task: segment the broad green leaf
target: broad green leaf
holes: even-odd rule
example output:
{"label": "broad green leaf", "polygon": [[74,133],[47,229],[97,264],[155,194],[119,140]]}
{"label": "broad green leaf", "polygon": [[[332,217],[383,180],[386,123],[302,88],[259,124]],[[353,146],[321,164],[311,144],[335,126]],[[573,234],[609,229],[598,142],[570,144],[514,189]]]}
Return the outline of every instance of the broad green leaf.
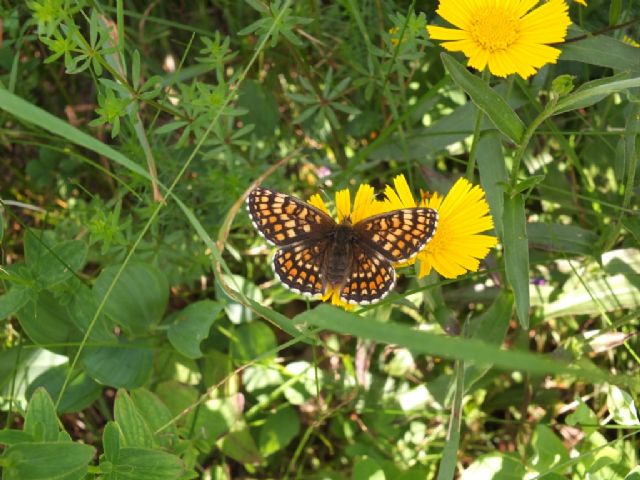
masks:
{"label": "broad green leaf", "polygon": [[613,385],[609,385],[609,388],[607,398],[607,406],[614,422],[619,425],[632,426],[636,426],[640,425],[637,410],[632,396],[627,392]]}
{"label": "broad green leaf", "polygon": [[33,292],[30,288],[19,285],[15,285],[0,296],[0,321],[14,314],[27,304]]}
{"label": "broad green leaf", "polygon": [[275,348],[277,344],[275,336],[272,330],[265,323],[259,322],[252,322],[252,323],[240,325],[234,331],[231,347],[232,357],[239,363],[244,363],[255,359],[266,352]]}
{"label": "broad green leaf", "polygon": [[9,446],[5,451],[3,457],[4,463],[3,480],[79,480],[84,479],[89,465],[95,455],[95,449],[87,444],[69,442],[48,442],[44,443],[22,443]]}
{"label": "broad green leaf", "polygon": [[506,276],[510,286],[514,293],[517,314],[520,325],[526,330],[529,325],[529,246],[527,238],[526,223],[523,198],[520,193],[512,197],[505,193],[503,219],[504,235],[503,239],[505,270]]}
{"label": "broad green leaf", "polygon": [[[149,264],[130,262],[111,291],[104,311],[126,331],[136,334],[146,334],[152,328],[160,322],[167,306],[169,294],[169,287],[166,277],[159,269]],[[114,280],[120,266],[110,266],[103,270],[96,280],[93,291],[96,302],[100,303]]]}
{"label": "broad green leaf", "polygon": [[121,389],[117,393],[114,406],[114,420],[118,425],[122,433],[122,447],[153,447],[153,434],[132,400],[125,390]]}
{"label": "broad green leaf", "polygon": [[200,349],[200,342],[207,337],[210,329],[218,314],[223,308],[220,303],[209,300],[203,300],[192,304],[183,309],[172,317],[172,322],[169,326],[167,333],[168,338],[172,345],[183,355],[189,358],[199,358],[203,355]]}
{"label": "broad green leaf", "polygon": [[31,300],[17,312],[17,317],[24,331],[34,343],[47,346],[48,349],[61,354],[68,354],[70,347],[63,345],[77,345],[83,336],[70,319],[67,311],[53,294],[47,291],[41,291],[36,301]]}
{"label": "broad green leaf", "polygon": [[271,136],[279,126],[280,120],[278,105],[271,90],[254,80],[246,79],[242,84],[238,93],[238,107],[247,109],[248,113],[242,116],[243,123],[255,125],[255,135],[262,138]]}
{"label": "broad green leaf", "polygon": [[117,462],[120,450],[120,438],[122,437],[122,433],[117,423],[113,421],[109,421],[103,430],[102,443],[106,460],[113,463]]}
{"label": "broad green leaf", "polygon": [[640,59],[636,48],[621,41],[605,35],[589,35],[587,31],[581,30],[576,32],[577,29],[571,28],[576,37],[582,34],[587,34],[587,37],[579,41],[567,43],[560,46],[562,53],[559,59],[561,61],[576,61],[581,63],[611,68],[615,70],[622,71],[628,70],[640,73]]}
{"label": "broad green leaf", "polygon": [[117,459],[112,466],[114,474],[114,478],[118,480],[172,480],[180,478],[185,472],[184,464],[180,458],[172,454],[159,450],[154,450],[147,448],[125,447],[120,449]]}
{"label": "broad green leaf", "polygon": [[268,416],[266,421],[262,426],[260,430],[259,441],[259,445],[262,455],[266,457],[281,450],[284,450],[291,441],[299,434],[300,428],[300,421],[296,412],[290,405],[279,409],[274,413]]}
{"label": "broad green leaf", "polygon": [[552,115],[555,115],[573,110],[585,108],[593,104],[614,93],[632,88],[640,87],[640,77],[628,78],[628,74],[624,73],[616,76],[595,80],[584,84],[572,93],[560,99],[553,109]]}
{"label": "broad green leaf", "polygon": [[566,417],[566,424],[573,426],[579,426],[587,435],[597,430],[599,424],[599,420],[597,416],[585,402],[581,398],[577,398],[578,405],[574,411]]}
{"label": "broad green leaf", "polygon": [[[70,381],[66,388],[65,392],[57,408],[59,413],[77,412],[82,410],[92,404],[100,395],[102,391],[102,387],[81,370],[76,370],[71,376]],[[68,364],[55,366],[42,373],[30,383],[26,395],[31,396],[37,388],[41,387],[45,389],[52,398],[58,398],[61,388],[68,373]]]}
{"label": "broad green leaf", "polygon": [[0,432],[0,445],[11,445],[19,443],[30,443],[35,441],[32,435],[22,430],[2,429]]}
{"label": "broad green leaf", "polygon": [[358,458],[355,462],[350,480],[386,480],[386,476],[383,469],[381,467],[376,461],[367,457],[362,458]]}
{"label": "broad green leaf", "polygon": [[35,441],[40,442],[56,441],[58,438],[59,430],[57,417],[54,405],[51,398],[44,388],[38,388],[35,392],[29,402],[24,422],[24,431],[33,436]]}
{"label": "broad green leaf", "polygon": [[569,455],[561,439],[548,427],[542,424],[538,424],[534,431],[531,445],[534,453],[530,459],[530,466],[537,471],[546,473],[569,459]]}
{"label": "broad green leaf", "polygon": [[590,255],[594,253],[594,249],[599,236],[595,232],[573,225],[556,224],[536,222],[532,222],[526,224],[526,229],[529,240],[530,247],[545,250],[565,253]]}
{"label": "broad green leaf", "polygon": [[468,94],[475,105],[484,112],[495,126],[499,130],[510,139],[516,143],[520,143],[525,130],[525,126],[518,116],[503,98],[492,89],[481,79],[471,73],[451,56],[445,53],[441,53],[441,58],[447,70],[457,85],[461,88]]}
{"label": "broad green leaf", "polygon": [[152,370],[153,353],[149,345],[141,340],[129,341],[121,337],[114,346],[96,347],[87,346],[81,358],[82,365],[89,375],[100,383],[114,387],[131,389],[143,386],[148,380]]}
{"label": "broad green leaf", "polygon": [[477,146],[477,163],[482,187],[485,191],[487,202],[488,202],[495,229],[499,237],[503,238],[503,227],[502,222],[504,198],[504,188],[501,182],[506,182],[507,178],[507,174],[504,157],[502,151],[499,133],[493,131],[489,131],[482,134]]}
{"label": "broad green leaf", "polygon": [[247,463],[256,464],[261,462],[262,458],[248,427],[245,426],[239,429],[235,429],[223,437],[217,444],[224,454],[241,463]]}
{"label": "broad green leaf", "polygon": [[636,466],[630,471],[627,474],[624,478],[624,480],[640,480],[640,466]]}
{"label": "broad green leaf", "polygon": [[137,410],[153,433],[167,424],[169,425],[158,435],[155,438],[163,447],[170,448],[175,435],[177,435],[177,429],[175,424],[171,422],[173,416],[169,409],[158,396],[146,389],[142,388],[130,391],[131,398]]}
{"label": "broad green leaf", "polygon": [[53,286],[66,280],[72,276],[74,271],[81,269],[86,260],[88,249],[86,243],[79,240],[70,240],[56,244],[51,241],[46,233],[32,230],[28,230],[24,239],[26,263],[40,285],[45,288]]}

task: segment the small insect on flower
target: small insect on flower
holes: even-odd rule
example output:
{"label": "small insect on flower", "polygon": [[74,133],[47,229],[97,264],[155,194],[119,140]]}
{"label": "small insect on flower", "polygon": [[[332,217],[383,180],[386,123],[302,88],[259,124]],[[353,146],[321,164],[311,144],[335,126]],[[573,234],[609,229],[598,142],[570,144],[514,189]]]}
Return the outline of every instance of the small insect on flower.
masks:
{"label": "small insect on flower", "polygon": [[331,217],[320,198],[315,195],[309,204],[291,196],[264,188],[255,188],[247,198],[248,211],[255,227],[264,238],[278,247],[272,263],[275,274],[285,286],[295,292],[340,304],[367,304],[374,303],[385,297],[395,285],[396,273],[392,264],[405,261],[418,254],[435,233],[438,222],[438,212],[430,208],[403,208],[381,213],[381,202],[374,201],[372,188],[363,184],[358,192],[352,213],[348,189],[337,193],[338,223]]}

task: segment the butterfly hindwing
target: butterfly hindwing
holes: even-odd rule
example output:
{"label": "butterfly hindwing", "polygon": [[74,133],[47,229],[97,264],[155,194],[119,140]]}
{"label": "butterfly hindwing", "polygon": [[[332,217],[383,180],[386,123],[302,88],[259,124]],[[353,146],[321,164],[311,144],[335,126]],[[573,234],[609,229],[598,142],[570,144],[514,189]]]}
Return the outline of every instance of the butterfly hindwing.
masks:
{"label": "butterfly hindwing", "polygon": [[437,227],[438,219],[438,211],[428,208],[408,208],[388,212],[367,218],[358,223],[354,227],[362,240],[371,248],[393,263],[403,262],[415,256],[433,236]]}
{"label": "butterfly hindwing", "polygon": [[251,218],[257,230],[269,241],[278,246],[290,245],[311,238],[320,238],[328,231],[335,227],[335,222],[328,215],[316,208],[291,196],[267,189],[259,187],[251,191],[247,199],[247,207]]}
{"label": "butterfly hindwing", "polygon": [[393,289],[396,279],[395,271],[390,262],[379,255],[368,251],[360,246],[354,246],[353,253],[352,269],[347,280],[340,290],[340,298],[345,302],[351,304],[368,304],[375,303],[383,298]]}
{"label": "butterfly hindwing", "polygon": [[308,243],[304,242],[294,245],[286,246],[277,250],[273,259],[273,268],[276,275],[285,286],[295,292],[307,295],[313,297],[320,297],[324,292],[324,285],[321,276],[321,270],[326,248],[326,241]]}

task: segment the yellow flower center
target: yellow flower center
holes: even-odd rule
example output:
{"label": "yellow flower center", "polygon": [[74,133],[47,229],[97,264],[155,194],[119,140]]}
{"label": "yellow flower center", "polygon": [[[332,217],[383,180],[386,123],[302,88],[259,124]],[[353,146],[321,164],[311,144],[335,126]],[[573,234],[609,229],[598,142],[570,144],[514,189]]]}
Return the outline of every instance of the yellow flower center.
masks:
{"label": "yellow flower center", "polygon": [[477,13],[470,25],[469,31],[473,40],[485,50],[493,53],[494,52],[507,49],[517,41],[520,35],[520,19],[513,13],[500,8],[490,7]]}

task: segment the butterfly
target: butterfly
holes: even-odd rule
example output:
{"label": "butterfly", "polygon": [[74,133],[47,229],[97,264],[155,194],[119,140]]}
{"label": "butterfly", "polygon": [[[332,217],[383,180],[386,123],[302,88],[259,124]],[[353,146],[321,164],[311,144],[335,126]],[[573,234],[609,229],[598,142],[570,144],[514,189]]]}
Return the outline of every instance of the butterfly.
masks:
{"label": "butterfly", "polygon": [[254,226],[265,239],[278,247],[273,258],[272,266],[276,275],[285,286],[295,292],[314,298],[322,298],[329,289],[339,291],[339,298],[347,304],[369,304],[382,300],[393,288],[396,281],[396,273],[392,264],[407,261],[418,253],[434,235],[438,222],[438,211],[428,208],[408,208],[395,210],[366,218],[354,224],[347,217],[339,224],[323,211],[292,196],[264,188],[258,187],[251,191],[247,199],[247,208]]}

